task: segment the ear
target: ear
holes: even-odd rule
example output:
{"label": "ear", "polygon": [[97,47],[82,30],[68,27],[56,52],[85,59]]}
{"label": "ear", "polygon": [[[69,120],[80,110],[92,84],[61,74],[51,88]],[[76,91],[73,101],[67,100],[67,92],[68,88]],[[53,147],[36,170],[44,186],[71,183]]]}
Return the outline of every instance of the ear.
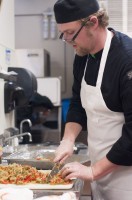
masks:
{"label": "ear", "polygon": [[91,16],[90,21],[91,24],[94,29],[96,29],[97,28],[99,23],[98,22],[98,18],[95,16]]}

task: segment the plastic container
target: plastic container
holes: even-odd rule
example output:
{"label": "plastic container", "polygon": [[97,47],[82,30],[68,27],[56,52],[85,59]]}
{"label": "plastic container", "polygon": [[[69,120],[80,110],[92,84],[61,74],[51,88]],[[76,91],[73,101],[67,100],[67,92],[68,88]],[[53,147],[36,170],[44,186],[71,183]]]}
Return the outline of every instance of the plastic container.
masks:
{"label": "plastic container", "polygon": [[67,114],[69,107],[70,103],[70,99],[63,99],[62,102],[62,120],[65,124],[66,120]]}

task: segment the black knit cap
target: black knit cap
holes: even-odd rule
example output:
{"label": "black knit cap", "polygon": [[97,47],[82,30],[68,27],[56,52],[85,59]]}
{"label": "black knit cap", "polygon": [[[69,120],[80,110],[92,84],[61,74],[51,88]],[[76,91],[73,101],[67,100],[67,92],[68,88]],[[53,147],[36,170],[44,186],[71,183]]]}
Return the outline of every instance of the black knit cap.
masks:
{"label": "black knit cap", "polygon": [[55,3],[54,8],[54,10],[56,21],[58,24],[70,22],[79,20],[87,17],[92,14],[96,13],[99,9],[99,5],[97,0],[59,0]]}

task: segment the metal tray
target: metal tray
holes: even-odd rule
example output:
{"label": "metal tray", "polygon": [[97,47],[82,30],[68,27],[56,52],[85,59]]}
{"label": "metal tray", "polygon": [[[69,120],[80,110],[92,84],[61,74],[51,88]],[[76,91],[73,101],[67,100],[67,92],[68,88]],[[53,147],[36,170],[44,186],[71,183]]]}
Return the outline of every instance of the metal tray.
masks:
{"label": "metal tray", "polygon": [[[12,153],[12,154],[2,159],[7,160],[8,164],[16,163],[24,165],[29,165],[37,168],[38,169],[51,170],[54,165],[54,164],[53,160],[55,156],[54,152],[52,152],[45,150],[41,149],[41,150],[30,151],[20,152]],[[82,163],[82,164],[87,162],[88,161],[88,157],[87,155],[83,155],[73,154],[71,157],[66,160],[64,164],[67,163],[76,161]],[[44,158],[44,160],[39,160],[35,159],[38,157]]]}

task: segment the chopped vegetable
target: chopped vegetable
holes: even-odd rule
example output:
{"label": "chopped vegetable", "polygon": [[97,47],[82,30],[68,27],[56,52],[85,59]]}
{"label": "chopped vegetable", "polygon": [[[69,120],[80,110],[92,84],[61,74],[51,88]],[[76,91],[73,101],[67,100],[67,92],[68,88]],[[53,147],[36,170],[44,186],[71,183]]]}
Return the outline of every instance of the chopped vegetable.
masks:
{"label": "chopped vegetable", "polygon": [[[46,178],[48,174],[49,173],[43,173],[43,172],[38,170],[34,167],[33,167],[26,165],[22,165],[14,163],[15,164],[11,164],[4,166],[1,165],[0,168],[0,184],[15,184],[20,185],[32,183],[35,184],[47,184],[47,180]],[[62,178],[60,174],[59,174],[55,176],[50,180],[49,184],[55,185],[58,184],[68,184],[72,182],[70,181],[66,181]]]}

